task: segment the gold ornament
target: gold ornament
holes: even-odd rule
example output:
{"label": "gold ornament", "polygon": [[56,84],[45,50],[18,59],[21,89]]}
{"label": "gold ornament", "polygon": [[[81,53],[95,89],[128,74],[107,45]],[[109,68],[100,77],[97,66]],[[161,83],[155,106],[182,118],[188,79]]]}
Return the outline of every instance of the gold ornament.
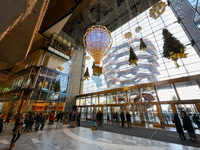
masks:
{"label": "gold ornament", "polygon": [[131,59],[129,64],[130,66],[133,62],[136,66],[138,66],[137,61],[138,60],[135,60]]}
{"label": "gold ornament", "polygon": [[155,19],[156,19],[161,16],[164,12],[166,7],[166,3],[161,1],[157,3],[150,9],[149,14],[150,14],[150,18],[151,17]]}
{"label": "gold ornament", "polygon": [[89,76],[85,76],[84,79],[85,81],[86,79],[89,80]]}
{"label": "gold ornament", "polygon": [[180,66],[177,62],[178,59],[181,58],[187,58],[188,53],[179,53],[169,52],[170,57],[167,58],[170,59],[171,58],[174,62],[176,66],[176,68],[179,68]]}
{"label": "gold ornament", "polygon": [[41,80],[38,85],[38,89],[41,89],[42,85],[42,84]]}
{"label": "gold ornament", "polygon": [[46,88],[48,84],[47,80],[44,84],[44,88]]}
{"label": "gold ornament", "polygon": [[124,37],[127,39],[130,39],[132,37],[132,33],[130,32],[126,32],[128,33],[125,33]]}

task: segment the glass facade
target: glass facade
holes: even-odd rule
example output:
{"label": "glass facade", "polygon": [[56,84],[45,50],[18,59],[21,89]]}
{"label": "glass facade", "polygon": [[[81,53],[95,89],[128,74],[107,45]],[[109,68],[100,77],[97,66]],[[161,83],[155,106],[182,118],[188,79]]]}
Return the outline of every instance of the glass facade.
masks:
{"label": "glass facade", "polygon": [[[150,17],[149,16],[149,9],[144,12],[140,14],[136,17],[123,25],[111,33],[113,40],[113,45],[109,54],[105,56],[101,64],[103,68],[103,74],[100,76],[92,76],[92,70],[93,58],[90,56],[90,60],[86,60],[86,65],[89,69],[90,75],[90,80],[84,80],[83,93],[89,93],[111,89],[120,88],[135,85],[165,80],[198,74],[200,73],[200,68],[198,67],[200,64],[200,59],[193,47],[191,45],[190,41],[178,21],[171,9],[167,5],[165,12],[156,20]],[[186,46],[186,53],[189,53],[188,58],[178,59],[178,64],[181,66],[177,69],[173,61],[165,58],[162,56],[163,50],[163,40],[162,29],[167,29],[182,43]],[[129,57],[129,51],[131,46],[138,57],[138,66],[133,65],[135,64],[129,65],[128,61]],[[146,43],[147,47],[146,51],[141,51],[139,48],[140,43],[139,38],[143,38],[144,42]],[[124,39],[124,34],[128,32],[132,32],[133,36],[129,39]],[[140,33],[136,33],[135,29],[139,26],[143,27]]]}
{"label": "glass facade", "polygon": [[199,29],[200,29],[200,1],[198,0],[188,0],[188,1],[191,5],[195,12],[193,13],[195,13],[194,16],[194,20],[193,20],[195,24],[196,24]]}

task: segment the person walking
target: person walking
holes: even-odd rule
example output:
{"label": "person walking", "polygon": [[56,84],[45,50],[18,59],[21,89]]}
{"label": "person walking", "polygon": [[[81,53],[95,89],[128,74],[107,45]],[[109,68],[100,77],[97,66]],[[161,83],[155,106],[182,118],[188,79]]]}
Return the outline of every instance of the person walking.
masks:
{"label": "person walking", "polygon": [[175,123],[175,125],[176,129],[179,134],[181,140],[186,140],[185,136],[184,135],[183,128],[182,130],[182,125],[177,113],[174,114],[173,123]]}
{"label": "person walking", "polygon": [[13,150],[12,149],[15,145],[15,143],[19,138],[21,134],[22,130],[22,127],[24,123],[25,114],[24,113],[16,120],[15,125],[13,129],[13,135],[10,146],[9,150]]}
{"label": "person walking", "polygon": [[129,125],[132,126],[131,123],[131,116],[129,112],[127,112],[126,116],[128,128],[129,128]]}
{"label": "person walking", "polygon": [[197,139],[196,135],[194,131],[194,129],[192,125],[192,123],[190,119],[187,115],[185,111],[180,112],[182,113],[183,117],[183,126],[185,131],[186,129],[189,135],[191,140],[196,141],[197,141]]}
{"label": "person walking", "polygon": [[58,129],[58,126],[61,120],[62,116],[62,112],[61,111],[57,114],[56,119],[57,117],[57,122],[56,129]]}
{"label": "person walking", "polygon": [[122,127],[124,127],[124,123],[125,119],[124,114],[122,111],[120,116],[121,118]]}
{"label": "person walking", "polygon": [[97,116],[95,112],[93,112],[92,119],[93,126],[97,126],[94,124],[96,124]]}
{"label": "person walking", "polygon": [[41,125],[40,130],[42,130],[45,124],[45,122],[46,118],[44,114],[42,114],[41,119]]}
{"label": "person walking", "polygon": [[38,114],[40,115],[37,115],[36,119],[35,130],[36,131],[38,131],[39,128],[42,120],[42,113]]}
{"label": "person walking", "polygon": [[199,129],[200,127],[200,123],[198,115],[197,117],[196,114],[193,114],[193,115],[192,119],[194,123],[198,126]]}
{"label": "person walking", "polygon": [[99,115],[99,126],[102,126],[103,120],[103,114],[100,110]]}
{"label": "person walking", "polygon": [[1,112],[0,115],[0,134],[3,130],[3,117],[2,119],[3,114]]}
{"label": "person walking", "polygon": [[80,125],[81,116],[81,112],[79,112],[77,116],[77,127],[81,126]]}

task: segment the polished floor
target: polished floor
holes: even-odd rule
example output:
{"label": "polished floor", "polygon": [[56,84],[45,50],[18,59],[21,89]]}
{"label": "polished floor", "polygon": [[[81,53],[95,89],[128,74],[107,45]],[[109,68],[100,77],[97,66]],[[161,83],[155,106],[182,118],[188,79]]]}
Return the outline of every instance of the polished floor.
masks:
{"label": "polished floor", "polygon": [[[56,125],[50,126],[48,125],[41,131],[30,133],[26,133],[22,134],[20,138],[16,143],[16,145],[12,150],[94,150],[92,149],[99,150],[126,150],[130,149],[139,150],[199,150],[200,148],[178,144],[177,144],[144,138],[138,137],[122,134],[98,130],[93,132],[90,128],[81,127],[71,128],[67,125],[62,126],[62,124],[58,127],[60,128],[56,129]],[[0,136],[0,150],[8,150],[10,141],[12,137],[12,131],[13,125],[9,125],[4,128],[4,132]],[[200,143],[199,144],[200,147]]]}

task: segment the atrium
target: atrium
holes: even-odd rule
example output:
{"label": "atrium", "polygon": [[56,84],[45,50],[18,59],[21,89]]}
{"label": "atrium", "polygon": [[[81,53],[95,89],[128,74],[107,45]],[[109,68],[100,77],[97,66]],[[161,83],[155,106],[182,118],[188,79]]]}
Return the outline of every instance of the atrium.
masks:
{"label": "atrium", "polygon": [[[0,150],[11,149],[17,150],[38,149],[50,150],[87,149],[134,149],[183,150],[187,149],[195,150],[200,148],[200,94],[200,0],[61,0],[57,1],[53,0],[2,0],[0,4],[0,97]],[[180,130],[178,130],[176,118],[180,124]],[[193,131],[187,129],[188,123]],[[180,133],[186,136],[181,137]]]}

